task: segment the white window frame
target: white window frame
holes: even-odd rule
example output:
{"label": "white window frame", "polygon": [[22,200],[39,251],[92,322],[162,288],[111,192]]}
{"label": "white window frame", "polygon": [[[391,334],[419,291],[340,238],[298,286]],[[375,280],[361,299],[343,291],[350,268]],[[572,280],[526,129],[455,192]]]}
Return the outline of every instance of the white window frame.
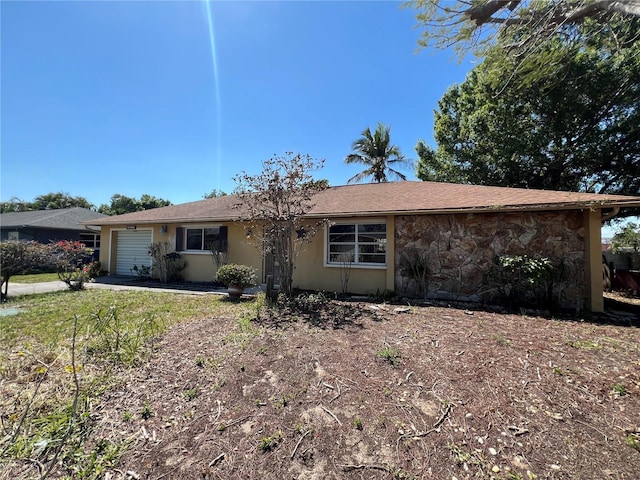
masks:
{"label": "white window frame", "polygon": [[[355,225],[355,239],[354,244],[355,248],[354,257],[354,262],[350,264],[350,268],[375,269],[387,269],[388,257],[389,253],[386,247],[388,244],[388,233],[389,229],[386,219],[376,218],[371,218],[367,219],[334,221],[324,229],[324,266],[330,268],[339,268],[343,266],[342,262],[329,262],[329,239],[330,227],[336,225]],[[382,224],[385,226],[385,263],[366,263],[358,261],[358,225]]]}
{"label": "white window frame", "polygon": [[95,233],[81,232],[79,235],[79,242],[84,243],[82,236],[90,236],[94,237],[89,241],[93,243],[90,245],[85,244],[87,247],[92,249],[97,252],[99,252],[101,244],[101,242],[100,233]]}

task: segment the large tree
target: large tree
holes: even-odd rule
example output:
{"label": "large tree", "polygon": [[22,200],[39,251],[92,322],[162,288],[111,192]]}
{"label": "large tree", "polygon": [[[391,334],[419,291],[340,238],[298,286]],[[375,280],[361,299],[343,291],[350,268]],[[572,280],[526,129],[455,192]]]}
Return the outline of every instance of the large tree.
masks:
{"label": "large tree", "polygon": [[143,194],[139,200],[134,197],[130,197],[120,194],[114,194],[111,198],[110,204],[103,204],[99,207],[98,211],[107,215],[117,215],[156,208],[172,205],[170,201],[146,194]]}
{"label": "large tree", "polygon": [[280,292],[287,296],[292,295],[293,275],[296,258],[302,246],[310,241],[324,222],[311,220],[305,217],[314,205],[313,196],[325,188],[326,182],[313,180],[312,172],[321,168],[324,162],[315,160],[307,155],[288,153],[282,156],[276,156],[263,162],[263,169],[260,174],[250,175],[244,172],[234,177],[236,188],[234,192],[238,197],[237,208],[247,230],[247,237],[261,250],[274,255],[280,270]]}
{"label": "large tree", "polygon": [[[620,47],[611,43],[609,34],[592,22],[585,22],[577,31],[583,35],[582,46],[578,48],[559,35],[549,41],[539,55],[541,61],[562,57],[564,62],[553,64],[553,75],[532,79],[500,44],[489,51],[485,61],[473,70],[462,84],[450,87],[439,102],[435,117],[435,137],[438,149],[434,151],[423,141],[416,148],[419,155],[418,175],[420,179],[492,185],[596,192],[638,194],[640,189],[640,57],[635,46]],[[626,38],[640,35],[640,17],[620,27]],[[512,79],[505,84],[504,78]]]}
{"label": "large tree", "polygon": [[83,197],[78,196],[74,197],[65,192],[57,192],[55,193],[50,193],[36,197],[32,205],[32,210],[40,210],[59,209],[77,207],[89,209],[94,209],[95,207]]}
{"label": "large tree", "polygon": [[402,168],[410,165],[411,161],[402,155],[399,147],[391,143],[390,136],[390,127],[379,122],[374,132],[368,127],[363,131],[360,138],[352,143],[352,152],[343,159],[346,164],[362,164],[367,168],[349,179],[347,183],[357,183],[369,178],[378,183],[387,182],[390,177],[406,181],[406,176],[392,167],[398,166]]}
{"label": "large tree", "polygon": [[34,201],[30,202],[22,200],[16,197],[11,198],[8,202],[0,202],[0,213],[13,212],[20,212],[36,210],[46,210],[79,207],[93,210],[95,207],[86,198],[79,196],[72,196],[68,193],[64,192],[53,192],[36,197]]}
{"label": "large tree", "polygon": [[4,202],[0,202],[0,213],[17,212],[22,212],[31,210],[31,205],[30,203],[20,199],[17,197],[13,197],[8,201]]}
{"label": "large tree", "polygon": [[424,47],[448,48],[453,45],[463,54],[473,49],[482,57],[484,49],[495,44],[498,38],[510,33],[514,28],[525,27],[527,34],[505,47],[520,56],[527,52],[533,52],[557,33],[570,35],[572,29],[588,20],[593,20],[605,27],[622,19],[640,16],[640,0],[444,0],[410,0],[404,4],[415,9],[418,22],[424,27],[419,44]]}

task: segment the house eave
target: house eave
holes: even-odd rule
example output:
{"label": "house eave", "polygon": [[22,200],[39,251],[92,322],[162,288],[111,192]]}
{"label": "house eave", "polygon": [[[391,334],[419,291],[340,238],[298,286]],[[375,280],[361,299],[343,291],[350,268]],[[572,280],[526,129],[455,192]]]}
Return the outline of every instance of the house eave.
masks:
{"label": "house eave", "polygon": [[313,218],[333,218],[356,217],[388,216],[411,215],[431,215],[454,214],[483,213],[511,213],[533,211],[539,212],[544,211],[579,210],[595,210],[612,208],[613,206],[617,207],[632,206],[640,206],[637,202],[628,205],[614,204],[587,203],[567,204],[549,204],[527,205],[503,205],[457,208],[433,209],[388,210],[386,211],[333,212],[329,213],[315,212],[309,216]]}
{"label": "house eave", "polygon": [[187,224],[210,223],[230,222],[239,221],[239,217],[201,217],[195,218],[189,217],[191,218],[173,218],[144,220],[134,220],[128,221],[124,220],[97,223],[92,221],[91,225],[99,227],[118,227],[124,225],[146,225],[169,224]]}

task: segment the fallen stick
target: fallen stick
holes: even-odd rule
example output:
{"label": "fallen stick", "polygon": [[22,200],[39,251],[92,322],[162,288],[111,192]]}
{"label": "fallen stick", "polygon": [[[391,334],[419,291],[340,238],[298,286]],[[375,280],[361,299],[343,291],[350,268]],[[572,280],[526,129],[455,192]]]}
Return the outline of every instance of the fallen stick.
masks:
{"label": "fallen stick", "polygon": [[438,427],[441,423],[442,424],[450,412],[452,407],[451,403],[447,404],[447,405],[443,414],[433,426],[434,429]]}
{"label": "fallen stick", "polygon": [[212,422],[212,423],[216,422],[219,418],[221,413],[221,403],[219,399],[216,400],[218,407],[218,409],[217,414],[215,418]]}
{"label": "fallen stick", "polygon": [[361,464],[357,465],[339,465],[344,471],[361,470],[370,469],[374,470],[378,470],[388,472],[390,471],[389,467],[379,465],[371,464],[372,465],[366,464]]}
{"label": "fallen stick", "polygon": [[514,436],[518,436],[523,435],[530,432],[529,431],[529,430],[525,428],[523,428],[516,426],[508,426],[507,428],[510,430],[514,431]]}
{"label": "fallen stick", "polygon": [[215,458],[209,463],[209,467],[210,467],[214,466],[225,458],[225,453],[222,453]]}
{"label": "fallen stick", "polygon": [[340,384],[339,381],[336,381],[337,390],[337,394],[328,402],[331,403],[341,396]]}
{"label": "fallen stick", "polygon": [[306,431],[305,431],[297,443],[293,450],[291,454],[292,461],[300,445],[306,436],[314,430],[310,429]]}
{"label": "fallen stick", "polygon": [[338,419],[336,415],[328,409],[322,405],[319,406],[327,413],[334,418],[339,425],[342,426],[342,422]]}

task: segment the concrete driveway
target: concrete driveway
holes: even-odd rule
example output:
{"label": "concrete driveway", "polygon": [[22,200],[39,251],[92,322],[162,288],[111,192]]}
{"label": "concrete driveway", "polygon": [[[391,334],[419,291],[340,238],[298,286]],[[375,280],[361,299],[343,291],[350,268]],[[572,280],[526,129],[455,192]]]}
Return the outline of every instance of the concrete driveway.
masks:
{"label": "concrete driveway", "polygon": [[[85,283],[86,288],[91,289],[96,288],[114,290],[149,290],[197,295],[216,294],[226,294],[226,290],[213,290],[204,291],[200,289],[190,289],[186,283],[185,288],[171,288],[153,287],[132,285],[129,280],[116,277],[107,277],[98,277],[94,282]],[[16,283],[10,281],[8,288],[8,297],[24,295],[62,291],[68,288],[64,282],[60,281],[56,281],[25,284]]]}
{"label": "concrete driveway", "polygon": [[[227,295],[227,288],[204,287],[186,282],[173,286],[164,287],[159,284],[154,284],[146,286],[134,285],[132,280],[125,277],[106,276],[96,278],[95,281],[84,284],[89,289],[95,288],[115,290],[145,290],[197,295]],[[10,281],[8,288],[8,296],[12,297],[24,295],[43,293],[66,290],[67,288],[66,284],[61,281],[57,281],[26,284],[15,283]],[[255,294],[261,287],[245,290],[245,294]]]}

